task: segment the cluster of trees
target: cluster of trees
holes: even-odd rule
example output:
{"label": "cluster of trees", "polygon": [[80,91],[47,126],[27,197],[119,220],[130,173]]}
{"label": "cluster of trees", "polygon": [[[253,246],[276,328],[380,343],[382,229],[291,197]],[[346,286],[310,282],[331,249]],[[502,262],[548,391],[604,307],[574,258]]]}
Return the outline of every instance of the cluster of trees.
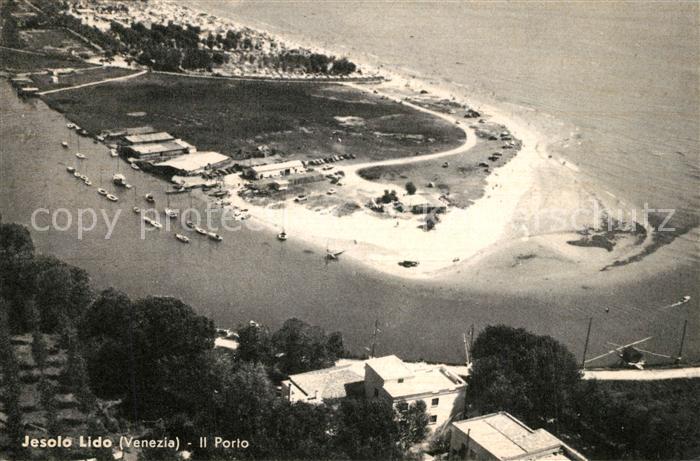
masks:
{"label": "cluster of trees", "polygon": [[19,28],[15,19],[12,15],[15,10],[16,12],[16,0],[7,0],[0,13],[0,21],[2,21],[2,45],[7,47],[16,48],[20,48],[22,45],[19,33]]}
{"label": "cluster of trees", "polygon": [[[148,297],[133,301],[122,292],[108,288],[95,296],[90,290],[87,273],[54,259],[35,255],[30,235],[24,226],[0,223],[0,340],[1,390],[10,445],[16,447],[24,435],[19,397],[22,391],[17,362],[10,339],[11,334],[32,332],[32,354],[39,370],[47,364],[46,332],[59,339],[60,348],[66,351],[67,360],[58,382],[42,379],[37,385],[49,435],[63,433],[56,415],[56,394],[69,392],[76,396],[81,410],[88,416],[88,430],[101,435],[129,426],[139,433],[152,437],[168,435],[194,441],[201,435],[210,434],[247,440],[251,445],[245,450],[200,449],[194,453],[196,459],[262,458],[269,459],[399,459],[407,457],[409,448],[425,438],[428,421],[424,402],[396,410],[390,403],[378,400],[350,399],[313,405],[301,402],[292,404],[277,392],[276,384],[289,374],[327,367],[346,354],[340,333],[327,333],[298,319],[290,319],[274,332],[254,322],[239,328],[240,346],[236,351],[214,349],[215,329],[213,323],[179,300],[166,297]],[[120,401],[118,420],[95,418],[98,400]],[[172,459],[172,453],[163,449],[147,451],[148,459]],[[110,453],[91,452],[89,456],[106,456]],[[57,451],[51,456],[62,457]]]}
{"label": "cluster of trees", "polygon": [[690,459],[700,455],[700,428],[697,424],[697,416],[700,412],[700,396],[697,392],[699,380],[622,383],[611,383],[582,380],[576,359],[567,348],[549,336],[538,336],[521,329],[504,326],[489,326],[477,337],[472,351],[473,363],[472,372],[468,379],[467,412],[471,414],[483,414],[496,411],[507,411],[534,428],[545,428],[592,458],[605,459]]}

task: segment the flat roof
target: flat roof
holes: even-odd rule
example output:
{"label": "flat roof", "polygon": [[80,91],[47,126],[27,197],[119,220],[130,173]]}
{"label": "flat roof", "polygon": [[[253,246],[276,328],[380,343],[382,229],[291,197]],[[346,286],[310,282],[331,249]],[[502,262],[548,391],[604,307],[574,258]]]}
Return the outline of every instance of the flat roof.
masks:
{"label": "flat roof", "polygon": [[389,355],[382,357],[369,359],[365,362],[367,366],[371,368],[384,380],[390,380],[409,377],[413,376],[413,372],[407,367],[401,359],[394,355]]}
{"label": "flat roof", "polygon": [[303,168],[303,163],[299,160],[290,161],[277,163],[266,164],[262,165],[258,165],[251,167],[254,171],[259,172],[265,172],[269,171],[282,170],[290,168]]}
{"label": "flat roof", "polygon": [[394,381],[384,384],[383,389],[393,398],[399,398],[423,394],[440,394],[446,392],[453,391],[466,386],[465,382],[457,376],[450,373],[443,368],[439,367],[435,367],[426,370],[416,371],[413,376],[406,379],[401,383]]}
{"label": "flat roof", "polygon": [[175,139],[173,136],[166,132],[157,132],[155,133],[139,134],[127,135],[124,139],[132,144],[147,143],[155,142],[168,141]]}
{"label": "flat roof", "polygon": [[[501,412],[452,423],[454,427],[463,433],[493,455],[500,459],[520,459],[525,457],[529,460],[552,459],[553,454],[565,456],[559,459],[568,459],[585,460],[582,456],[574,451],[553,435],[544,429],[533,430],[506,412]],[[573,456],[567,456],[569,451]]]}
{"label": "flat roof", "polygon": [[230,158],[222,154],[215,152],[197,152],[172,158],[158,164],[155,166],[167,166],[181,170],[190,171],[194,171],[200,169],[209,165],[213,165],[230,159]]}
{"label": "flat roof", "polygon": [[345,365],[298,374],[289,376],[289,381],[298,387],[306,396],[316,396],[320,399],[329,399],[342,398],[347,396],[347,392],[346,385],[362,382],[365,377],[356,372],[351,365]]}
{"label": "flat roof", "polygon": [[186,150],[183,146],[175,142],[165,142],[167,143],[162,143],[140,144],[131,146],[127,146],[134,152],[140,154],[149,154],[161,152],[167,152],[179,150]]}

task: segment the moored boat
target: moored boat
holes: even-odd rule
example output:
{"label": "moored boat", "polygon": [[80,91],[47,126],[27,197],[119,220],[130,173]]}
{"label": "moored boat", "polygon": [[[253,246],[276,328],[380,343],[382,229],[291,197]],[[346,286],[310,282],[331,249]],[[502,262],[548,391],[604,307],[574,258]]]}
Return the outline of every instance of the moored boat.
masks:
{"label": "moored boat", "polygon": [[62,147],[67,148],[69,147],[68,143],[65,141],[64,141],[61,143]]}
{"label": "moored boat", "polygon": [[134,213],[138,213],[137,214],[141,213],[141,209],[137,206],[134,206],[132,209]]}
{"label": "moored boat", "polygon": [[194,230],[201,235],[206,235],[208,234],[207,231],[202,228],[198,226],[196,226],[195,225]]}
{"label": "moored boat", "polygon": [[73,173],[75,172],[75,168],[71,166],[67,166],[66,169],[69,173]]}
{"label": "moored boat", "polygon": [[118,197],[112,194],[107,194],[106,197],[109,200],[113,202],[117,202],[119,200]]}
{"label": "moored boat", "polygon": [[286,241],[288,238],[287,233],[284,231],[281,232],[277,234],[277,239],[281,241]]}
{"label": "moored boat", "polygon": [[178,215],[178,211],[170,208],[165,208],[164,211],[165,215],[169,218],[176,218]]}
{"label": "moored boat", "polygon": [[105,196],[109,193],[104,189],[102,188],[98,188],[97,191],[97,193],[101,195]]}
{"label": "moored boat", "polygon": [[137,171],[140,170],[139,166],[137,164],[133,163],[130,164],[130,165],[132,169],[137,170]]}
{"label": "moored boat", "polygon": [[126,179],[124,175],[120,174],[116,173],[118,174],[114,174],[112,180],[115,185],[124,187],[126,184]]}
{"label": "moored boat", "polygon": [[76,157],[80,159],[86,159],[87,157],[83,154],[79,152],[75,154]]}
{"label": "moored boat", "polygon": [[208,237],[213,240],[219,242],[223,240],[223,239],[219,234],[212,232],[208,232]]}
{"label": "moored boat", "polygon": [[92,182],[88,179],[90,178],[85,178],[83,181],[86,186],[92,186]]}
{"label": "moored boat", "polygon": [[175,234],[175,238],[184,243],[189,243],[190,241],[190,239],[188,237],[181,234]]}
{"label": "moored boat", "polygon": [[145,200],[149,203],[155,203],[155,200],[152,194],[149,193],[145,195]]}

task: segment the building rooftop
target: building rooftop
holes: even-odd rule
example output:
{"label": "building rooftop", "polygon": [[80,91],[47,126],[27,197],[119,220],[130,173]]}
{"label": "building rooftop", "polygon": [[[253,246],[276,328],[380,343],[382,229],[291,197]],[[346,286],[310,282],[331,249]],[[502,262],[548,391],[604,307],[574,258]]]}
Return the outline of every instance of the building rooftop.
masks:
{"label": "building rooftop", "polygon": [[179,156],[157,164],[157,166],[168,166],[179,170],[190,171],[198,170],[207,166],[208,165],[214,165],[230,159],[230,158],[222,154],[215,152],[199,152],[191,154]]}
{"label": "building rooftop", "polygon": [[365,362],[366,366],[372,368],[383,381],[412,377],[414,373],[408,368],[401,359],[394,355],[391,355],[382,357],[369,359]]}
{"label": "building rooftop", "polygon": [[500,412],[453,423],[453,426],[490,453],[499,459],[518,460],[522,459],[533,460],[570,460],[585,461],[584,457],[569,447],[549,432],[543,429],[533,430],[506,412]]}
{"label": "building rooftop", "polygon": [[252,169],[259,173],[263,172],[281,170],[289,168],[303,168],[303,163],[299,160],[294,160],[290,161],[284,162],[259,165],[253,166]]}
{"label": "building rooftop", "polygon": [[401,383],[393,381],[384,384],[383,389],[393,398],[399,398],[424,394],[437,394],[449,391],[453,391],[459,388],[466,386],[465,382],[457,376],[440,367],[434,367],[428,369],[416,371],[411,377],[407,378]]}
{"label": "building rooftop", "polygon": [[347,396],[347,385],[363,382],[364,376],[356,372],[350,365],[345,365],[293,375],[289,376],[289,381],[295,385],[306,395],[310,397],[316,397],[319,399],[330,399],[343,398]]}
{"label": "building rooftop", "polygon": [[132,144],[149,143],[157,142],[170,141],[175,139],[173,136],[166,132],[154,132],[156,133],[136,134],[131,134],[127,135],[124,139],[128,142]]}
{"label": "building rooftop", "polygon": [[143,144],[128,146],[132,151],[140,155],[145,154],[152,154],[162,152],[167,152],[179,150],[186,150],[181,144],[174,142]]}

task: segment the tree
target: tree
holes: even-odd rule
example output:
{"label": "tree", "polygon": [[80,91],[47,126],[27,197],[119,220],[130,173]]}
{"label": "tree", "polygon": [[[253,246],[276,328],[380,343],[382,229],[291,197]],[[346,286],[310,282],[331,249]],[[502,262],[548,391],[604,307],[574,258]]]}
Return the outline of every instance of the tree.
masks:
{"label": "tree", "polygon": [[21,385],[19,377],[19,366],[11,342],[4,311],[0,311],[0,369],[2,379],[0,389],[0,398],[2,398],[3,410],[6,415],[6,420],[4,430],[7,435],[9,445],[16,455],[20,455],[20,444],[24,436],[24,428],[22,422],[22,413],[20,405],[20,401]]}
{"label": "tree", "polygon": [[409,195],[413,195],[416,193],[417,189],[414,183],[412,182],[407,182],[405,186],[406,190]]}
{"label": "tree", "polygon": [[399,432],[394,419],[395,414],[391,404],[381,399],[362,399],[346,398],[340,403],[337,436],[338,447],[350,458],[367,460],[374,459],[402,459],[403,455],[398,445]]}
{"label": "tree", "polygon": [[500,325],[487,327],[476,339],[472,353],[474,361],[472,371],[468,379],[468,403],[481,413],[505,410],[534,427],[542,427],[553,421],[558,424],[575,417],[571,406],[580,380],[580,373],[575,357],[561,344],[549,336],[538,336],[521,329]]}
{"label": "tree", "polygon": [[29,270],[34,258],[34,246],[27,227],[12,223],[7,224],[0,222],[0,296],[8,301],[7,308],[7,321],[11,333],[23,333],[29,330],[29,318],[25,303],[26,299],[33,291],[32,271]]}
{"label": "tree", "polygon": [[46,343],[43,335],[40,330],[38,322],[36,322],[32,334],[32,343],[31,347],[32,355],[34,361],[38,369],[43,373],[45,367],[48,354]]}
{"label": "tree", "polygon": [[308,324],[296,318],[292,318],[286,321],[280,329],[274,334],[272,339],[276,349],[280,355],[279,362],[280,369],[285,373],[294,374],[333,366],[338,357],[334,354],[337,347],[337,337],[334,341],[333,348],[330,347],[328,338],[322,329]]}
{"label": "tree", "polygon": [[402,451],[407,451],[411,446],[423,441],[427,434],[427,427],[429,422],[429,418],[426,412],[426,404],[422,399],[407,405],[402,406],[396,410],[395,418],[398,429],[398,440],[399,446]]}
{"label": "tree", "polygon": [[268,328],[255,322],[250,322],[249,324],[238,329],[239,340],[239,345],[236,351],[236,359],[246,362],[257,362],[268,365],[272,364],[274,360],[274,352],[271,335]]}

